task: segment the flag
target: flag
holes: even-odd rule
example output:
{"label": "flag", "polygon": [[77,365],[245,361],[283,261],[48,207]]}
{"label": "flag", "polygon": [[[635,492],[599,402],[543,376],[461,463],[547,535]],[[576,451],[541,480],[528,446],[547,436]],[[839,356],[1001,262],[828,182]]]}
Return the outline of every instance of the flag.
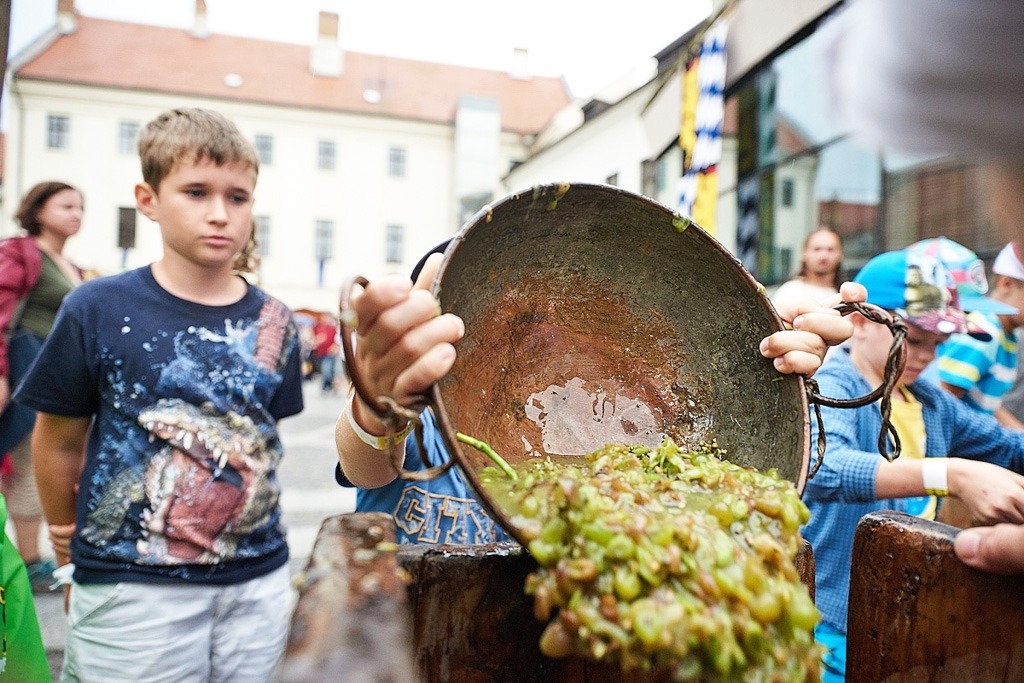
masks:
{"label": "flag", "polygon": [[718,21],[705,34],[698,55],[690,60],[684,73],[680,144],[684,153],[684,173],[678,185],[678,209],[711,234],[715,233],[716,209],[718,194],[717,165],[721,159],[726,57],[725,48],[727,25],[724,21]]}

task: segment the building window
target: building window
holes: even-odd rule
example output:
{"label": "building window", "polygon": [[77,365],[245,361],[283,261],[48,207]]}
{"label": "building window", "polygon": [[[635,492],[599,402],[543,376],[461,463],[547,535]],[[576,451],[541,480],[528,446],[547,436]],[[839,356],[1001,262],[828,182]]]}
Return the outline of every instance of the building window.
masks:
{"label": "building window", "polygon": [[272,136],[266,135],[256,135],[254,139],[254,143],[261,165],[269,165],[273,163],[273,140]]}
{"label": "building window", "polygon": [[119,128],[119,146],[118,144],[119,153],[123,155],[134,155],[137,151],[136,147],[140,128],[139,123],[132,121],[121,121]]}
{"label": "building window", "polygon": [[47,146],[51,149],[67,149],[69,145],[70,125],[69,117],[65,115],[52,115],[48,115]]}
{"label": "building window", "polygon": [[386,262],[390,264],[397,264],[402,262],[403,258],[403,227],[399,225],[388,225],[386,229],[386,241],[385,250]]}
{"label": "building window", "polygon": [[119,207],[118,212],[118,247],[122,249],[129,249],[135,247],[136,233],[136,207]]}
{"label": "building window", "polygon": [[270,217],[265,215],[260,215],[253,218],[257,248],[257,253],[261,256],[267,256],[270,252]]}
{"label": "building window", "polygon": [[320,140],[318,147],[318,168],[321,170],[334,170],[336,161],[335,148],[335,142],[328,140]]}
{"label": "building window", "polygon": [[783,207],[791,207],[794,205],[795,193],[795,182],[791,179],[783,179],[781,183],[781,193],[780,202]]}
{"label": "building window", "polygon": [[389,148],[388,167],[388,175],[394,177],[405,177],[406,153],[404,148],[396,147]]}
{"label": "building window", "polygon": [[333,244],[334,226],[333,221],[327,220],[316,220],[315,248],[315,258],[322,262],[331,258],[333,253]]}
{"label": "building window", "polygon": [[614,186],[618,186],[618,175],[616,172],[615,174],[609,175],[606,179],[606,184]]}

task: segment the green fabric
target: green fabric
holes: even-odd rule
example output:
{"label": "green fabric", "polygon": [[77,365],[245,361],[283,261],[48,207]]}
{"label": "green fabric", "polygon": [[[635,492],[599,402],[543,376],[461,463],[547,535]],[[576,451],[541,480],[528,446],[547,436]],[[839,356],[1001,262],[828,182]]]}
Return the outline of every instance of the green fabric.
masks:
{"label": "green fabric", "polygon": [[19,321],[19,326],[23,327],[45,340],[53,326],[57,312],[65,296],[73,289],[74,285],[68,279],[49,255],[42,253],[42,264],[40,276],[36,284],[26,297],[26,303]]}
{"label": "green fabric", "polygon": [[[16,548],[4,532],[0,549],[0,610],[2,618],[3,637],[2,641],[3,651],[0,655],[6,657],[6,665],[0,673],[0,680],[21,683],[52,682],[51,675],[36,614],[33,597],[26,567]],[[5,498],[0,494],[0,530],[6,526],[7,512]]]}

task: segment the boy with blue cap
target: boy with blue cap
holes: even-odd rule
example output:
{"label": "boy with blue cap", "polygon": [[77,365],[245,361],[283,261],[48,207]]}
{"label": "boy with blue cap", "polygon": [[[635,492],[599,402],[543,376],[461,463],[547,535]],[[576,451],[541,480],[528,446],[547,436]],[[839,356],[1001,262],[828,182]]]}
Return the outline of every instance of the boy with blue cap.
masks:
{"label": "boy with blue cap", "polygon": [[956,284],[961,308],[968,313],[968,320],[986,333],[982,335],[955,334],[938,349],[936,360],[924,375],[976,410],[993,415],[1004,426],[1024,431],[1024,425],[1008,410],[1002,407],[1003,397],[1012,387],[1017,374],[1018,358],[1018,329],[1024,322],[1024,268],[1014,254],[1013,245],[1009,244],[999,253],[993,265],[994,286],[990,294],[983,263],[974,252],[948,238],[940,237],[920,241],[908,247],[908,251],[934,256],[949,270]]}
{"label": "boy with blue cap", "polygon": [[[958,294],[951,275],[937,259],[904,250],[884,253],[870,260],[854,280],[868,288],[868,302],[901,317],[908,325],[905,367],[893,391],[891,421],[901,440],[902,456],[891,463],[880,457],[876,449],[883,421],[877,404],[854,409],[821,408],[827,444],[822,468],[808,482],[803,496],[812,514],[802,533],[813,547],[816,564],[816,603],[824,618],[815,636],[830,649],[825,658],[825,681],[844,681],[847,609],[853,536],[858,522],[867,513],[886,509],[933,517],[940,497],[949,495],[961,499],[974,517],[985,522],[1024,521],[1024,478],[1019,474],[1024,468],[1024,434],[1001,427],[994,418],[980,414],[934,384],[917,380],[941,343],[954,333],[984,333],[970,326],[958,303]],[[853,337],[815,376],[823,394],[840,398],[855,398],[883,384],[886,360],[892,343],[891,331],[855,313],[850,316],[854,327]],[[812,443],[817,427],[812,419]]]}

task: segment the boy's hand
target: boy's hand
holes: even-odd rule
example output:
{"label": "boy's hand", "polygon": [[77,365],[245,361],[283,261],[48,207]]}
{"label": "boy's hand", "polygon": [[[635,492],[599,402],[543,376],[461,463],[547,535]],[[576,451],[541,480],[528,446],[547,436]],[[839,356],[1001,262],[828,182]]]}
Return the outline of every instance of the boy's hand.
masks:
{"label": "boy's hand", "polygon": [[867,297],[867,290],[859,284],[848,282],[842,285],[840,293],[833,298],[819,302],[808,300],[798,303],[782,303],[776,310],[785,323],[791,324],[793,329],[777,332],[761,341],[760,350],[765,357],[773,359],[775,368],[784,373],[812,374],[820,367],[828,347],[841,343],[852,335],[854,325],[831,307],[843,302],[864,302]]}
{"label": "boy's hand", "polygon": [[[373,396],[389,396],[402,405],[409,405],[449,371],[455,360],[454,343],[461,339],[465,330],[463,320],[452,314],[441,314],[438,302],[428,289],[443,258],[443,254],[434,254],[426,262],[414,286],[406,277],[393,276],[371,283],[360,293],[353,295],[351,305],[358,317],[357,336],[354,361]],[[383,432],[372,428],[381,424],[360,401],[355,401],[356,419],[365,427],[376,433]]]}
{"label": "boy's hand", "polygon": [[1002,467],[989,463],[958,458],[948,458],[948,484],[950,493],[965,503],[975,521],[984,524],[991,524],[1002,522],[1024,523],[1024,477]]}
{"label": "boy's hand", "polygon": [[0,377],[0,413],[2,413],[7,407],[10,401],[10,391],[9,382],[6,377]]}

